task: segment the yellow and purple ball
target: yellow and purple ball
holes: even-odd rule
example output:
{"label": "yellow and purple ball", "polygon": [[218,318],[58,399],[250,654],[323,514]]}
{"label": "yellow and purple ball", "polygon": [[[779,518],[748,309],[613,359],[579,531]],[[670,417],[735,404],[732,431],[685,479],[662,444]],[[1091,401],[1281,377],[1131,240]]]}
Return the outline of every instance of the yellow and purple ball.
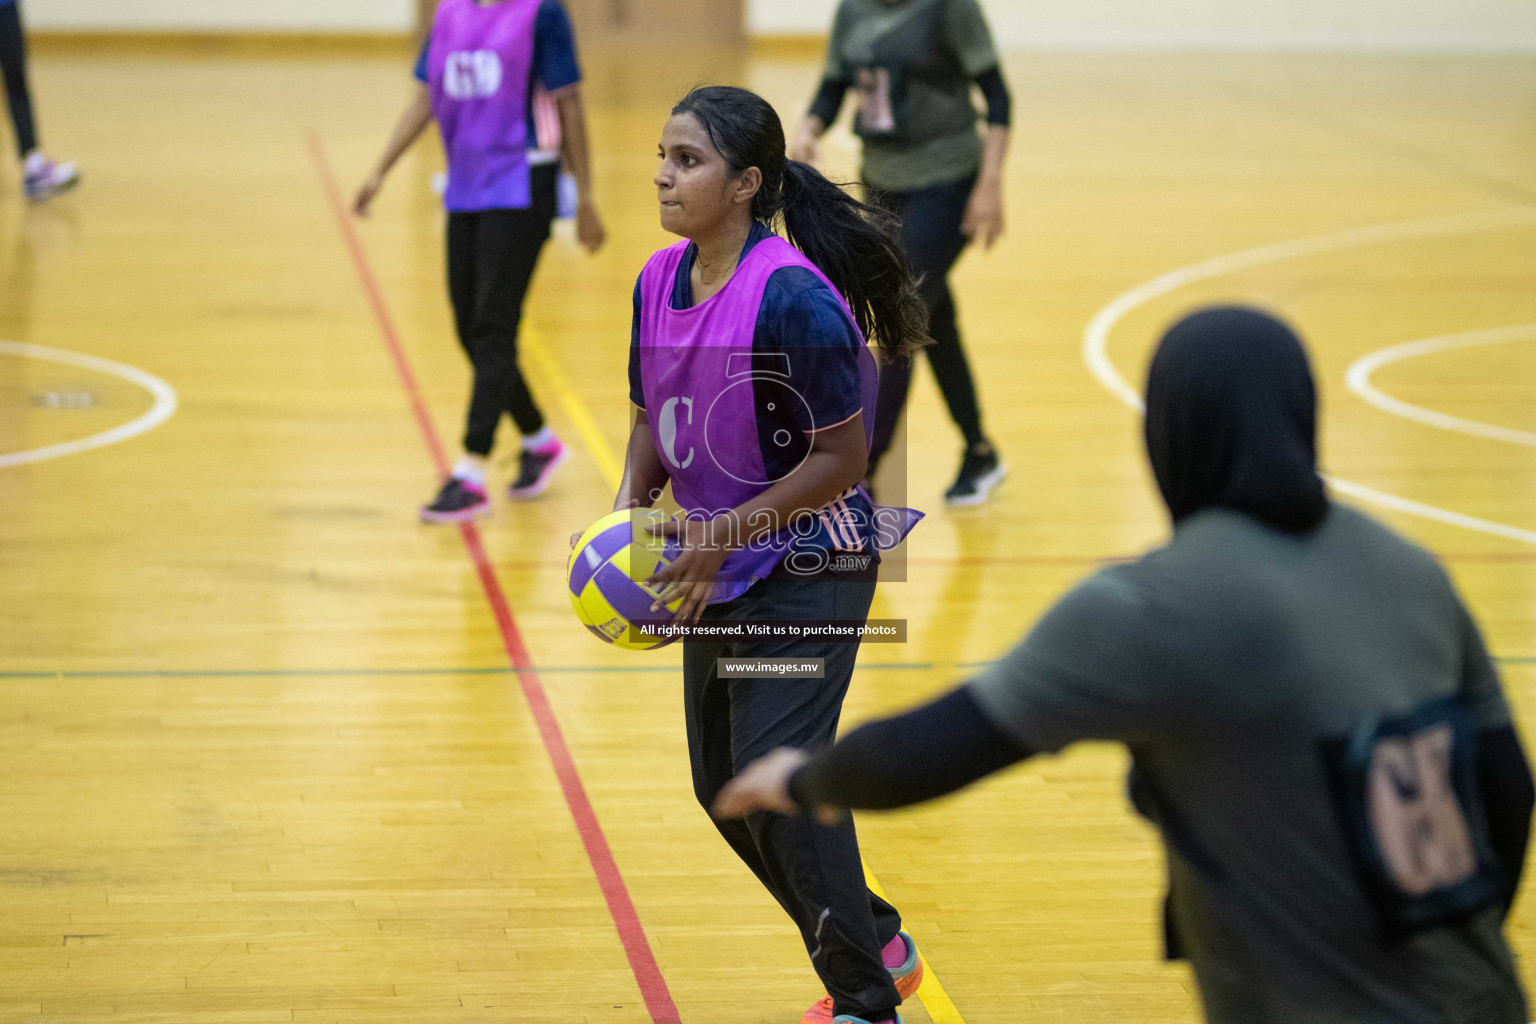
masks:
{"label": "yellow and purple ball", "polygon": [[674,638],[646,639],[636,631],[648,623],[670,622],[679,602],[673,602],[666,611],[650,611],[658,591],[644,583],[659,567],[669,563],[676,549],[661,536],[650,532],[647,527],[665,522],[664,514],[650,509],[619,510],[601,518],[581,535],[570,555],[567,575],[572,604],[579,619],[592,633],[611,645],[634,650],[654,649],[673,642]]}

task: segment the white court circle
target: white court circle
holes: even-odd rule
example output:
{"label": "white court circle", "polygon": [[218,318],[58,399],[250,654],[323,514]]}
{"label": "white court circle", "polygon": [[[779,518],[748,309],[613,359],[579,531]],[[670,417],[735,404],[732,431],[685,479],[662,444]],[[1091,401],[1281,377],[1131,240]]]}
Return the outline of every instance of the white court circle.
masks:
{"label": "white court circle", "polygon": [[[1096,313],[1084,331],[1082,350],[1083,361],[1098,382],[1130,408],[1144,412],[1142,399],[1108,357],[1108,337],[1116,325],[1134,310],[1155,299],[1195,283],[1253,267],[1335,251],[1439,235],[1461,234],[1494,228],[1536,223],[1536,211],[1528,207],[1511,208],[1382,224],[1271,244],[1222,255],[1159,275],[1117,296]],[[1381,507],[1470,530],[1536,545],[1536,532],[1479,518],[1409,499],[1335,477],[1325,477],[1335,491]]]}
{"label": "white court circle", "polygon": [[1523,325],[1437,336],[1403,343],[1373,352],[1353,363],[1346,372],[1346,383],[1350,390],[1369,403],[1392,414],[1446,430],[1527,446],[1536,447],[1536,432],[1508,428],[1442,413],[1405,402],[1381,391],[1372,384],[1371,375],[1380,367],[1411,358],[1457,349],[1536,339],[1536,324]]}
{"label": "white court circle", "polygon": [[130,422],[87,437],[23,451],[0,453],[0,468],[43,461],[117,443],[149,431],[171,417],[178,409],[178,397],[174,388],[163,380],[135,367],[94,356],[38,345],[0,340],[0,356],[6,355],[48,361],[118,377],[149,391],[154,400],[150,409]]}

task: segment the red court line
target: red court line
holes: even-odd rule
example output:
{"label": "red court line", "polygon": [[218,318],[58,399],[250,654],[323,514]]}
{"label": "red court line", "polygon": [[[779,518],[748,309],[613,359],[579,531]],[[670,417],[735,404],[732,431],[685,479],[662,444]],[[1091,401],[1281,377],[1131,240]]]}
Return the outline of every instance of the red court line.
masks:
{"label": "red court line", "polygon": [[[459,526],[468,555],[475,567],[522,690],[575,823],[649,1013],[655,1024],[681,1024],[678,1012],[656,962],[636,910],[565,741],[476,526],[466,522]],[[311,133],[308,140],[311,155],[340,232],[431,457],[441,475],[450,472],[446,456],[374,274],[351,221],[319,137]]]}
{"label": "red court line", "polygon": [[[1014,556],[1004,555],[970,556],[946,558],[914,556],[906,558],[910,565],[1003,565],[1066,566],[1127,563],[1137,561],[1141,554],[1105,556]],[[1466,562],[1515,563],[1536,562],[1536,552],[1521,552],[1493,553],[1472,552],[1462,553],[1431,553],[1438,561],[1450,563]]]}

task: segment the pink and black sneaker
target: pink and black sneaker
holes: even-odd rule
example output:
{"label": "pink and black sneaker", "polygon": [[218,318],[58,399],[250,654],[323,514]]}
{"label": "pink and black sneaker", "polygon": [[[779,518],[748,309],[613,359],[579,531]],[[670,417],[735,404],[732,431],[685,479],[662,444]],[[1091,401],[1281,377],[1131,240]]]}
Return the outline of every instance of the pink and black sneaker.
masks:
{"label": "pink and black sneaker", "polygon": [[46,158],[28,159],[24,172],[24,190],[27,199],[34,203],[39,203],[71,189],[79,183],[81,173],[73,162],[60,163]]}
{"label": "pink and black sneaker", "polygon": [[458,477],[450,477],[443,485],[435,499],[420,510],[421,521],[429,523],[457,523],[490,517],[492,507],[484,487]]}
{"label": "pink and black sneaker", "polygon": [[570,450],[557,437],[536,448],[530,449],[524,448],[520,454],[520,471],[516,480],[509,486],[508,495],[512,500],[527,501],[538,497],[547,487],[554,474],[569,458]]}

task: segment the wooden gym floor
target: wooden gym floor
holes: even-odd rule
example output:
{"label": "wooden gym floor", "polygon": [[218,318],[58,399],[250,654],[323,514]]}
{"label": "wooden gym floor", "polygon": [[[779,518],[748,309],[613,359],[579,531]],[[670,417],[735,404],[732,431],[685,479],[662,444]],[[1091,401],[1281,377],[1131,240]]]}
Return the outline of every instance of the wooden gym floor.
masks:
{"label": "wooden gym floor", "polygon": [[[631,284],[646,254],[662,245],[650,182],[655,141],[670,101],[699,80],[750,84],[792,118],[812,92],[817,62],[804,54],[587,53],[590,105],[609,246],[597,259],[552,242],[530,303],[525,362],[556,427],[579,451],[548,497],[467,534],[414,522],[435,481],[434,443],[453,456],[468,381],[443,294],[435,144],[406,158],[367,224],[338,220],[335,199],[359,182],[407,97],[411,55],[43,49],[33,69],[47,143],[85,165],[82,191],[39,209],[23,208],[11,171],[0,176],[0,923],[0,1018],[9,1021],[256,1021],[791,1022],[819,992],[794,932],[691,800],[674,649],[644,656],[603,648],[571,617],[560,579],[568,535],[607,508],[626,421],[625,361]],[[964,259],[955,282],[988,422],[1013,475],[990,507],[951,513],[939,501],[960,449],[924,370],[908,434],[911,503],[931,512],[910,543],[907,581],[882,587],[875,614],[910,620],[908,645],[866,647],[847,710],[853,721],[939,693],[1006,648],[1051,600],[1098,564],[1154,546],[1166,531],[1118,380],[1137,387],[1154,334],[1181,310],[1212,299],[1249,299],[1285,312],[1309,338],[1325,396],[1325,460],[1341,491],[1442,555],[1480,617],[1528,730],[1536,666],[1536,61],[1492,58],[1019,55],[1008,63],[1018,110],[1005,241]],[[1158,963],[1159,848],[1125,807],[1118,750],[1088,747],[1024,766],[937,807],[860,820],[868,867],[903,911],[935,977],[909,1019],[954,1023],[1196,1020],[1187,970]],[[153,428],[107,446],[53,448],[124,426]],[[1529,899],[1510,924],[1518,951],[1536,946]],[[854,152],[844,132],[829,144],[828,165],[850,174]]]}

